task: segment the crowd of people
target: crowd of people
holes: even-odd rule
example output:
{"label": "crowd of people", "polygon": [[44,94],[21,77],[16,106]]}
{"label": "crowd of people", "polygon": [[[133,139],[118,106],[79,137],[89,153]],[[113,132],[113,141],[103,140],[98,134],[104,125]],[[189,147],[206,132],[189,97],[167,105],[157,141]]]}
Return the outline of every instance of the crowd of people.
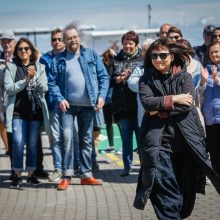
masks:
{"label": "crowd of people", "polygon": [[[98,138],[101,126],[105,123],[109,142],[108,151],[114,150],[114,143],[113,122],[118,125],[122,142],[122,156],[124,168],[120,175],[122,178],[132,173],[133,151],[133,132],[135,135],[141,167],[140,168],[134,205],[138,209],[144,209],[146,202],[150,199],[158,219],[182,219],[190,216],[194,206],[197,193],[205,193],[205,188],[207,176],[220,195],[220,150],[217,139],[220,123],[220,28],[213,25],[205,25],[203,33],[204,45],[192,47],[179,28],[167,23],[161,25],[158,39],[147,39],[140,43],[138,34],[132,30],[124,34],[121,38],[122,49],[118,51],[113,47],[108,49],[101,55],[83,45],[80,36],[80,31],[76,25],[71,23],[62,30],[58,28],[51,32],[51,50],[42,55],[28,38],[20,38],[17,42],[13,33],[5,32],[0,38],[2,50],[0,64],[0,124],[1,136],[11,163],[10,188],[20,189],[23,183],[22,171],[28,171],[27,184],[37,185],[41,184],[38,178],[47,178],[53,182],[57,182],[57,190],[64,190],[68,189],[72,176],[77,175],[81,180],[81,185],[102,185],[102,181],[95,178],[92,173],[100,169],[96,158],[98,153]],[[54,171],[49,174],[44,170],[41,134],[44,130],[48,136],[53,158]],[[23,166],[24,151],[26,146],[26,163],[25,170]]]}

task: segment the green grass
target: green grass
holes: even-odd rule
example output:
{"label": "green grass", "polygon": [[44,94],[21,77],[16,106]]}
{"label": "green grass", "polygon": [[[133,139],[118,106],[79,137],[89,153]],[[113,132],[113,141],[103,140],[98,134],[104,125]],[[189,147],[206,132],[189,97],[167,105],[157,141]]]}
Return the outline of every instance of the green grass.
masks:
{"label": "green grass", "polygon": [[[120,133],[117,125],[115,124],[113,125],[114,135],[114,143],[115,149],[116,151],[121,150],[122,146],[122,143]],[[100,141],[99,144],[99,151],[106,150],[109,146],[109,144],[108,139],[104,141]],[[133,149],[135,149],[137,147],[135,135],[133,135]],[[101,129],[101,134],[105,135],[106,137],[107,135],[107,133],[105,127]]]}

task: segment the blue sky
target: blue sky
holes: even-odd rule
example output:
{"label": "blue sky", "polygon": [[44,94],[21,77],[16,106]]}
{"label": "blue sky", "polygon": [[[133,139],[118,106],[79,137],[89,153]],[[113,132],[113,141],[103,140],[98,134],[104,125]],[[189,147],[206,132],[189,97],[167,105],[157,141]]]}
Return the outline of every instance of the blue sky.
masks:
{"label": "blue sky", "polygon": [[201,43],[202,41],[202,35],[201,35],[204,25],[210,23],[220,26],[220,0],[165,0],[167,1],[156,0],[152,1],[138,0],[56,0],[0,0],[0,30],[19,28],[42,27],[57,27],[64,26],[72,21],[76,20],[83,25],[95,25],[99,29],[138,28],[148,28],[147,5],[151,4],[152,9],[151,14],[151,27],[158,27],[163,23],[167,22],[179,27],[182,29],[184,34],[187,39],[191,40],[192,44]]}
{"label": "blue sky", "polygon": [[130,27],[146,27],[148,23],[146,6],[151,3],[152,9],[151,15],[152,17],[152,24],[156,26],[164,22],[169,22],[178,25],[183,25],[187,26],[201,21],[203,18],[212,22],[220,22],[220,0],[168,0],[164,1],[158,0],[151,1],[139,0],[79,0],[30,0],[0,0],[0,29],[11,28],[58,26],[62,26],[73,20],[78,20],[83,24],[94,24],[99,27],[113,28]]}

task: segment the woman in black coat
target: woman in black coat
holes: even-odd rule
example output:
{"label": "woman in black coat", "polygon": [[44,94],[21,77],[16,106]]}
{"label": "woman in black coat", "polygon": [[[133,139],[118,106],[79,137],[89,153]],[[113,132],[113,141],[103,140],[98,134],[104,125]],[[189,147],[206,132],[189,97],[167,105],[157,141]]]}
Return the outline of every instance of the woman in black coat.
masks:
{"label": "woman in black coat", "polygon": [[167,39],[159,39],[151,44],[145,56],[145,73],[141,78],[139,84],[139,91],[142,104],[145,110],[145,114],[142,121],[140,145],[140,156],[142,160],[139,176],[134,206],[139,209],[143,209],[149,197],[159,220],[160,219],[182,219],[190,216],[194,206],[196,196],[196,192],[204,193],[205,184],[203,174],[207,175],[212,182],[218,192],[220,192],[220,178],[216,172],[211,167],[206,150],[205,139],[204,133],[197,111],[193,104],[194,96],[194,91],[193,80],[190,74],[186,72],[185,66],[189,60],[189,55],[192,51],[179,44],[173,42]]}

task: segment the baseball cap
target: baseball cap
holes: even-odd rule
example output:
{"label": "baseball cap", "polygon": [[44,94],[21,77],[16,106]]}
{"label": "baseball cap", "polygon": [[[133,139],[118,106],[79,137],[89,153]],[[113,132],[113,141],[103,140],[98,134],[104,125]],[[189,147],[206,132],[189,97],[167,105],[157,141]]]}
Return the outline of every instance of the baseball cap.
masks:
{"label": "baseball cap", "polygon": [[211,25],[206,25],[204,28],[203,33],[207,34],[211,34],[216,27],[217,26]]}
{"label": "baseball cap", "polygon": [[15,39],[15,36],[13,32],[3,32],[0,37],[0,41],[2,39],[11,39],[11,40]]}

